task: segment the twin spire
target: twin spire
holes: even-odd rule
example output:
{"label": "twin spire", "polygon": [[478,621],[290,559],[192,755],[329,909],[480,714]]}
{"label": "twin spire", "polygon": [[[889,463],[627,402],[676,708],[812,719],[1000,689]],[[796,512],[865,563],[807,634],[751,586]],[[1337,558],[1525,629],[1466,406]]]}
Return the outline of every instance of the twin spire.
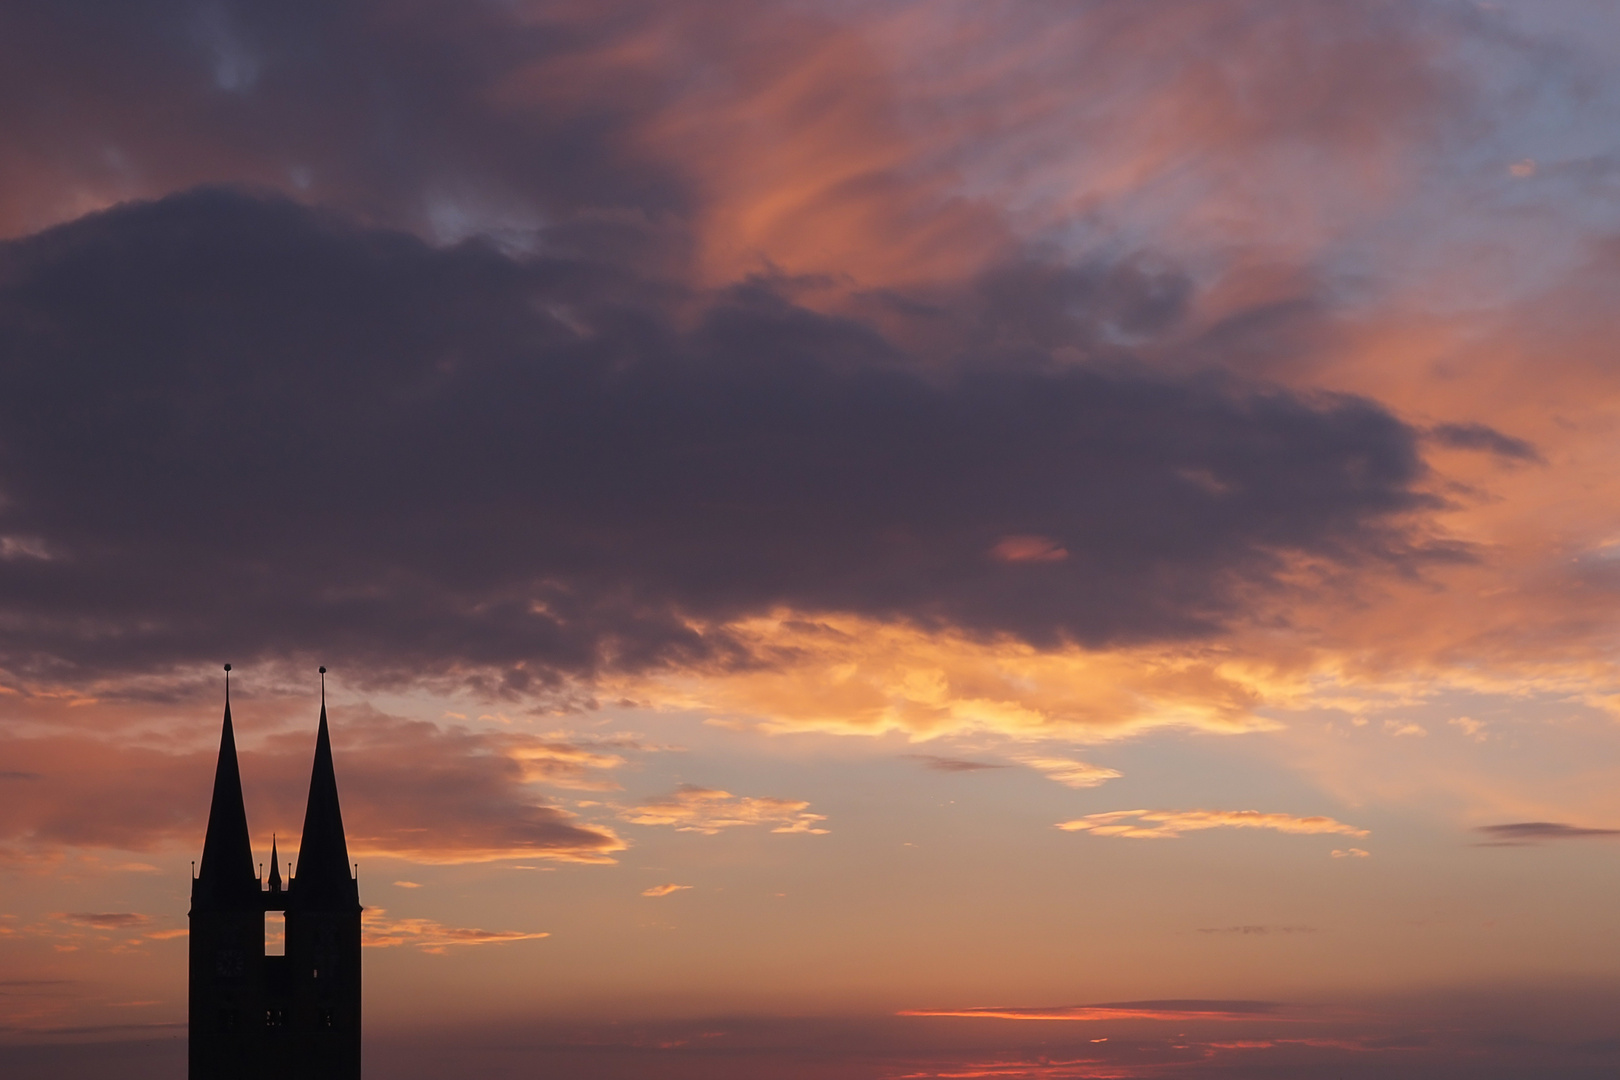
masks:
{"label": "twin spire", "polygon": [[357,886],[350,874],[349,861],[336,784],[325,702],[324,677],[326,669],[322,666],[322,700],[315,754],[295,878],[304,899],[331,903],[358,902]]}
{"label": "twin spire", "polygon": [[[225,706],[219,755],[202,859],[194,886],[194,899],[215,907],[261,907],[261,887],[254,866],[234,737],[229,696],[230,664],[226,664]],[[335,776],[326,708],[323,665],[321,673],[321,708],[314,760],[296,874],[287,883],[288,893],[304,907],[341,909],[358,904],[358,886],[350,871]],[[279,853],[273,836],[268,888],[273,892],[282,892]]]}
{"label": "twin spire", "polygon": [[250,905],[256,902],[259,886],[254,867],[234,737],[229,696],[229,677],[230,665],[226,665],[226,697],[220,747],[202,859],[194,892],[203,900],[222,906]]}

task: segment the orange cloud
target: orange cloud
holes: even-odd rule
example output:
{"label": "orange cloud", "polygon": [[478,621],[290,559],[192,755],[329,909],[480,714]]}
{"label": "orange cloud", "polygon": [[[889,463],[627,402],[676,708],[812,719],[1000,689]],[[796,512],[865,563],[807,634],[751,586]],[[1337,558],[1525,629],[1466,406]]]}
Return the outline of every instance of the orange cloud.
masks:
{"label": "orange cloud", "polygon": [[391,919],[384,908],[368,907],[362,915],[363,945],[380,948],[406,946],[429,953],[442,954],[450,947],[508,943],[517,941],[542,939],[550,936],[550,932],[493,931],[479,929],[450,927],[427,918]]}
{"label": "orange cloud", "polygon": [[1100,813],[1061,823],[1055,827],[1066,831],[1087,832],[1099,836],[1146,839],[1179,838],[1185,832],[1222,828],[1259,828],[1294,834],[1339,834],[1360,837],[1369,835],[1368,831],[1321,816],[1299,817],[1283,813],[1264,813],[1256,811],[1213,811],[1209,810],[1169,811],[1132,810]]}
{"label": "orange cloud", "polygon": [[1357,1051],[1367,1051],[1372,1048],[1363,1043],[1344,1039],[1316,1038],[1274,1038],[1270,1039],[1244,1040],[1204,1043],[1200,1045],[1219,1050],[1270,1049],[1280,1046],[1303,1046],[1317,1048],[1327,1048]]}
{"label": "orange cloud", "polygon": [[1145,1074],[1127,1066],[1123,1067],[1094,1058],[1062,1059],[1055,1060],[1043,1058],[1039,1060],[1000,1060],[946,1066],[921,1072],[910,1072],[899,1075],[898,1080],[1124,1080]]}
{"label": "orange cloud", "polygon": [[703,277],[721,283],[771,266],[796,275],[828,275],[836,282],[875,285],[960,277],[1006,247],[1008,234],[997,212],[979,200],[964,197],[951,173],[921,165],[916,137],[904,127],[893,69],[862,27],[776,11],[770,19],[736,19],[734,10],[722,7],[686,21],[675,31],[725,69],[727,78],[707,81],[667,100],[639,128],[637,143],[652,156],[672,163],[702,195],[698,223]]}
{"label": "orange cloud", "polygon": [[598,748],[576,742],[548,741],[525,742],[517,740],[507,750],[508,756],[522,765],[524,782],[542,782],[557,787],[584,790],[614,790],[619,786],[605,775],[609,770],[617,769],[626,763],[621,754],[603,752]]}
{"label": "orange cloud", "polygon": [[147,943],[168,941],[188,936],[189,930],[184,928],[150,929],[155,921],[152,916],[130,912],[51,913],[46,920],[23,924],[14,916],[0,916],[0,938],[28,939],[50,943],[57,952],[73,952],[84,948],[113,953],[139,953]]}
{"label": "orange cloud", "polygon": [[64,921],[103,930],[126,930],[146,925],[152,921],[149,916],[136,913],[57,913],[51,917]]}
{"label": "orange cloud", "polygon": [[[334,716],[333,727],[350,852],[361,858],[388,857],[426,863],[459,863],[519,858],[608,864],[627,845],[608,826],[587,823],[530,789],[534,782],[556,782],[569,787],[605,785],[589,780],[589,771],[618,767],[624,758],[592,748],[508,732],[483,732],[392,718],[357,708]],[[176,746],[173,737],[132,734],[99,738],[87,733],[0,739],[0,755],[12,765],[0,805],[0,859],[49,859],[73,849],[151,850],[171,843],[200,844],[215,756],[214,746]],[[307,729],[254,740],[253,709],[238,709],[237,727],[250,819],[256,844],[266,848],[272,831],[283,837],[283,855],[296,857],[284,842],[299,833],[313,739]],[[197,719],[195,731],[217,737],[217,718]]]}
{"label": "orange cloud", "polygon": [[1097,766],[1081,761],[1063,758],[1040,756],[1023,756],[1016,759],[1030,767],[1042,772],[1051,779],[1073,788],[1088,788],[1097,786],[1111,779],[1119,778],[1122,774],[1116,770]]}
{"label": "orange cloud", "polygon": [[[1180,0],[1152,5],[943,7],[932,5],[847,9],[840,19],[772,9],[769,17],[743,17],[730,5],[693,4],[566,60],[536,64],[507,79],[499,98],[509,108],[637,98],[636,150],[677,170],[693,191],[704,279],[724,282],[767,265],[841,285],[891,286],[967,276],[1006,252],[1012,236],[1049,233],[1081,219],[1096,231],[1123,217],[1138,231],[1151,222],[1161,243],[1309,252],[1359,216],[1377,213],[1413,182],[1440,126],[1467,102],[1463,80],[1438,62],[1436,19],[1388,17],[1322,0],[1302,0],[1283,12],[1251,0]],[[669,69],[699,59],[712,78],[674,78]]]}
{"label": "orange cloud", "polygon": [[1061,644],[1042,648],[1006,638],[988,640],[945,628],[930,629],[850,615],[780,611],[769,616],[728,623],[722,630],[752,662],[720,669],[692,668],[604,680],[604,691],[651,705],[710,713],[721,723],[778,732],[805,731],[873,735],[900,732],[920,741],[949,735],[996,734],[1023,740],[1065,739],[1099,742],[1161,728],[1182,728],[1220,733],[1260,732],[1280,725],[1255,711],[1268,695],[1272,672],[1224,649],[1164,647],[1091,650]]}
{"label": "orange cloud", "polygon": [[665,884],[650,887],[642,891],[640,895],[652,898],[665,897],[679,891],[692,889],[693,885]]}
{"label": "orange cloud", "polygon": [[808,812],[809,802],[766,797],[742,797],[722,790],[683,785],[669,795],[644,800],[634,806],[620,808],[620,816],[627,822],[641,825],[674,826],[677,830],[713,835],[726,828],[766,824],[777,825],[771,831],[777,833],[825,834],[828,830],[819,827],[817,823],[826,820],[825,816]]}
{"label": "orange cloud", "polygon": [[978,1007],[940,1010],[902,1010],[896,1015],[919,1017],[951,1017],[1038,1021],[1166,1020],[1186,1021],[1192,1019],[1251,1020],[1274,1013],[1278,1007],[1275,1003],[1256,1001],[1167,1000],[1114,1003],[1091,1005],[1033,1008]]}

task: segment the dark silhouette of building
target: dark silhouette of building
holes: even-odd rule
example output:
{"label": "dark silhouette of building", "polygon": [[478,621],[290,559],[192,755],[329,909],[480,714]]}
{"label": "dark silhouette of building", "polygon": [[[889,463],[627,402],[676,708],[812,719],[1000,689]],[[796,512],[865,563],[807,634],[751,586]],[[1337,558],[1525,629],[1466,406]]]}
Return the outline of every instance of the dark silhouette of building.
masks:
{"label": "dark silhouette of building", "polygon": [[[323,666],[322,704],[311,781],[296,871],[283,886],[274,839],[267,882],[255,874],[233,732],[228,683],[219,756],[202,859],[193,879],[190,927],[189,1079],[199,1080],[359,1080],[361,1072],[361,914],[357,878],[351,875],[337,791],[325,703]],[[266,912],[285,912],[284,955],[267,955]]]}

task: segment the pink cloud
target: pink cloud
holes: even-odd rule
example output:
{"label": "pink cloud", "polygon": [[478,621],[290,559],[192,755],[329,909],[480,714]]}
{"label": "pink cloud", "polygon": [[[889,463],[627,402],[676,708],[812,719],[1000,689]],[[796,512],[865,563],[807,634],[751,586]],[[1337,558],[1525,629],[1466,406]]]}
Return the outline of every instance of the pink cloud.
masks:
{"label": "pink cloud", "polygon": [[449,926],[427,918],[393,918],[381,907],[368,907],[362,915],[363,945],[374,948],[411,947],[427,953],[440,954],[453,947],[512,943],[517,941],[540,940],[551,936],[549,932],[497,931]]}
{"label": "pink cloud", "polygon": [[1145,839],[1178,838],[1185,832],[1222,828],[1248,828],[1267,829],[1290,834],[1338,834],[1359,837],[1369,835],[1369,831],[1322,816],[1301,817],[1283,813],[1264,813],[1250,810],[1236,811],[1197,810],[1179,811],[1131,810],[1099,813],[1060,823],[1056,828],[1076,832],[1087,832],[1099,836]]}
{"label": "pink cloud", "polygon": [[991,550],[992,557],[1000,561],[1011,563],[1029,562],[1036,563],[1059,562],[1069,558],[1069,552],[1049,537],[1017,535],[1003,538]]}
{"label": "pink cloud", "polygon": [[[530,783],[549,780],[573,787],[624,760],[589,748],[514,733],[474,731],[356,711],[333,717],[338,769],[350,849],[358,857],[383,856],[430,863],[532,858],[608,863],[625,845],[609,827],[590,824],[531,790]],[[199,844],[216,751],[130,744],[122,738],[97,739],[85,733],[0,740],[0,747],[21,778],[4,780],[9,798],[0,801],[0,856],[16,859],[50,858],[70,849],[99,848],[146,850],[173,844]],[[237,710],[242,767],[256,846],[267,848],[271,832],[280,834],[284,856],[296,857],[287,842],[300,828],[312,738],[308,732],[276,734],[252,747],[252,710]]]}
{"label": "pink cloud", "polygon": [[1092,1022],[1108,1020],[1252,1020],[1274,1013],[1279,1007],[1274,1003],[1258,1001],[1166,1000],[1033,1008],[976,1007],[932,1010],[902,1010],[896,1015],[920,1017],[947,1017],[1039,1021],[1073,1021]]}
{"label": "pink cloud", "polygon": [[772,832],[822,834],[828,831],[818,825],[826,816],[809,812],[809,802],[768,797],[737,796],[725,791],[690,785],[683,785],[671,794],[647,799],[619,810],[622,820],[638,825],[673,826],[676,830],[713,835],[727,828],[758,825],[773,825]]}
{"label": "pink cloud", "polygon": [[680,891],[692,889],[694,886],[677,884],[665,884],[650,887],[641,891],[642,897],[657,898],[668,896]]}

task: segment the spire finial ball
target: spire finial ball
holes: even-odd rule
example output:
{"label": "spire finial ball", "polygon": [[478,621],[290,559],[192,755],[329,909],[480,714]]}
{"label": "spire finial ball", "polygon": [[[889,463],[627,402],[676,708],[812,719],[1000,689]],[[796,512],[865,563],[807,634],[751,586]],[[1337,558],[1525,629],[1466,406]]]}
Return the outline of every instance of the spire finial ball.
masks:
{"label": "spire finial ball", "polygon": [[319,674],[324,674],[328,671],[323,665],[319,669]]}
{"label": "spire finial ball", "polygon": [[224,671],[228,672],[232,670],[232,665],[227,662],[224,666]]}

